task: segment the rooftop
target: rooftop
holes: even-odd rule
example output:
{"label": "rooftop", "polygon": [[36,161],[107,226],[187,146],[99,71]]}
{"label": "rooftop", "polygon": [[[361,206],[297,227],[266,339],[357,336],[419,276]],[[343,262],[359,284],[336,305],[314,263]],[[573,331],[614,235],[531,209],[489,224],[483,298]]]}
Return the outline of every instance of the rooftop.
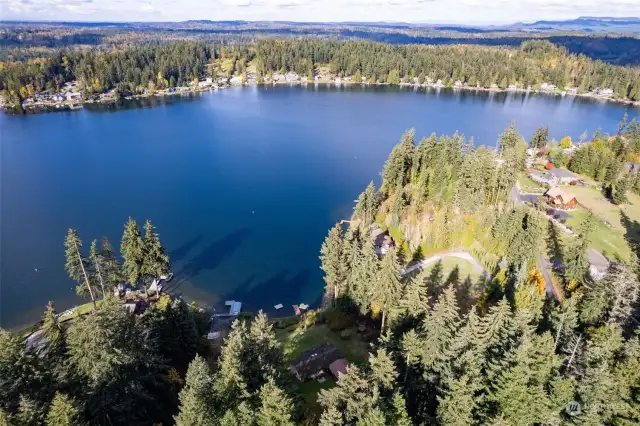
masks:
{"label": "rooftop", "polygon": [[572,178],[576,176],[571,172],[565,169],[557,168],[556,168],[549,170],[547,173],[557,177],[563,177]]}
{"label": "rooftop", "polygon": [[564,202],[567,202],[577,197],[574,196],[574,195],[567,191],[558,187],[555,187],[548,189],[545,194],[554,198],[560,196]]}

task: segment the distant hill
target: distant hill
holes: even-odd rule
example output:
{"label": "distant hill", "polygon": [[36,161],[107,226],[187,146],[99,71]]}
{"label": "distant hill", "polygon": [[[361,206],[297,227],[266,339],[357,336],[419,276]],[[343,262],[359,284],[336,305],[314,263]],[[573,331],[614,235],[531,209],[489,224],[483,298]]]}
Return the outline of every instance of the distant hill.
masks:
{"label": "distant hill", "polygon": [[579,18],[568,20],[543,20],[530,23],[516,23],[507,27],[514,28],[540,30],[563,30],[593,32],[609,32],[632,33],[640,33],[640,17],[623,17],[619,18],[611,17],[579,17]]}

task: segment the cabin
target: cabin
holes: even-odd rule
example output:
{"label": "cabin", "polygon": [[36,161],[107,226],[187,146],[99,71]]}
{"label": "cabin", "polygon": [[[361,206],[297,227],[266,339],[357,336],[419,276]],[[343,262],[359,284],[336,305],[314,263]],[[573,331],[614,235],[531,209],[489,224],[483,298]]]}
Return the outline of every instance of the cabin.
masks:
{"label": "cabin", "polygon": [[587,256],[589,264],[589,273],[592,278],[596,281],[601,280],[605,275],[610,265],[610,261],[599,252],[591,248],[587,249]]}
{"label": "cabin", "polygon": [[[292,361],[290,365],[292,373],[302,382],[310,380],[323,374],[336,361],[344,358],[344,356],[338,347],[332,344],[324,344],[308,350],[304,352],[298,357]],[[333,367],[340,367],[338,365]]]}
{"label": "cabin", "polygon": [[122,307],[128,312],[132,314],[140,315],[140,314],[144,313],[148,306],[148,303],[142,300],[138,299],[136,300],[132,299],[130,300],[126,300]]}
{"label": "cabin", "polygon": [[370,232],[371,237],[374,243],[374,247],[375,251],[378,256],[384,256],[395,243],[388,233],[384,231],[380,228],[376,226],[372,226]]}
{"label": "cabin", "polygon": [[577,204],[577,200],[575,196],[568,192],[560,188],[555,187],[551,188],[545,192],[544,196],[547,203],[550,207],[566,210],[575,208]]}
{"label": "cabin", "polygon": [[341,374],[346,374],[347,368],[349,364],[347,360],[343,358],[342,358],[333,362],[329,365],[329,369],[334,377],[335,377],[337,381],[339,379]]}
{"label": "cabin", "polygon": [[242,302],[232,300],[225,302],[225,306],[229,307],[229,313],[214,314],[211,318],[211,326],[210,331],[207,335],[207,340],[216,340],[220,338],[232,328],[233,323],[240,313],[242,306]]}

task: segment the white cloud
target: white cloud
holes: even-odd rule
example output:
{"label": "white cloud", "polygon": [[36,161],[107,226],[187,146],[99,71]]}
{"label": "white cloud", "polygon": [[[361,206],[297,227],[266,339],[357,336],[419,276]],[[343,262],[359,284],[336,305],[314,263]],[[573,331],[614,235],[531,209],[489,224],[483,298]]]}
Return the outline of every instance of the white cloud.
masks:
{"label": "white cloud", "polygon": [[141,2],[134,0],[0,0],[0,15],[2,19],[53,19],[57,20],[128,21],[162,20],[169,21],[193,19],[228,20],[238,19],[251,20],[334,21],[393,21],[416,22],[484,23],[505,23],[519,21],[531,21],[543,19],[568,19],[586,15],[597,16],[640,16],[640,0],[400,0],[179,0],[149,0]]}

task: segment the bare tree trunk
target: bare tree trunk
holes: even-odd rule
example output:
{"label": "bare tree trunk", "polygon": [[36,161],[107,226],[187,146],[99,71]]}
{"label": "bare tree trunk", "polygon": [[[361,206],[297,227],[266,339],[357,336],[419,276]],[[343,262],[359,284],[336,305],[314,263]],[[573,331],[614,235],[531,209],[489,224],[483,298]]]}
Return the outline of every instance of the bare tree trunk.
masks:
{"label": "bare tree trunk", "polygon": [[575,356],[577,350],[579,346],[580,341],[582,337],[582,334],[580,334],[575,344],[570,358],[568,362],[567,367],[570,367],[572,363]]}
{"label": "bare tree trunk", "polygon": [[384,331],[385,326],[386,314],[386,310],[383,310],[382,315],[381,331],[380,335],[382,335]]}
{"label": "bare tree trunk", "polygon": [[337,301],[338,297],[338,286],[336,285],[334,285],[334,304],[335,306],[335,301]]}
{"label": "bare tree trunk", "polygon": [[83,260],[81,256],[78,248],[76,244],[74,244],[75,246],[76,251],[82,270],[92,301],[94,308],[97,308],[95,300],[91,286],[85,269],[84,266]]}
{"label": "bare tree trunk", "polygon": [[559,341],[560,336],[564,323],[566,315],[566,310],[563,314],[562,319],[559,325],[554,344],[554,353],[556,349]]}
{"label": "bare tree trunk", "polygon": [[103,278],[102,278],[100,269],[99,262],[96,261],[96,270],[99,278],[102,291],[103,298],[104,300],[105,295],[106,295],[104,287]]}

